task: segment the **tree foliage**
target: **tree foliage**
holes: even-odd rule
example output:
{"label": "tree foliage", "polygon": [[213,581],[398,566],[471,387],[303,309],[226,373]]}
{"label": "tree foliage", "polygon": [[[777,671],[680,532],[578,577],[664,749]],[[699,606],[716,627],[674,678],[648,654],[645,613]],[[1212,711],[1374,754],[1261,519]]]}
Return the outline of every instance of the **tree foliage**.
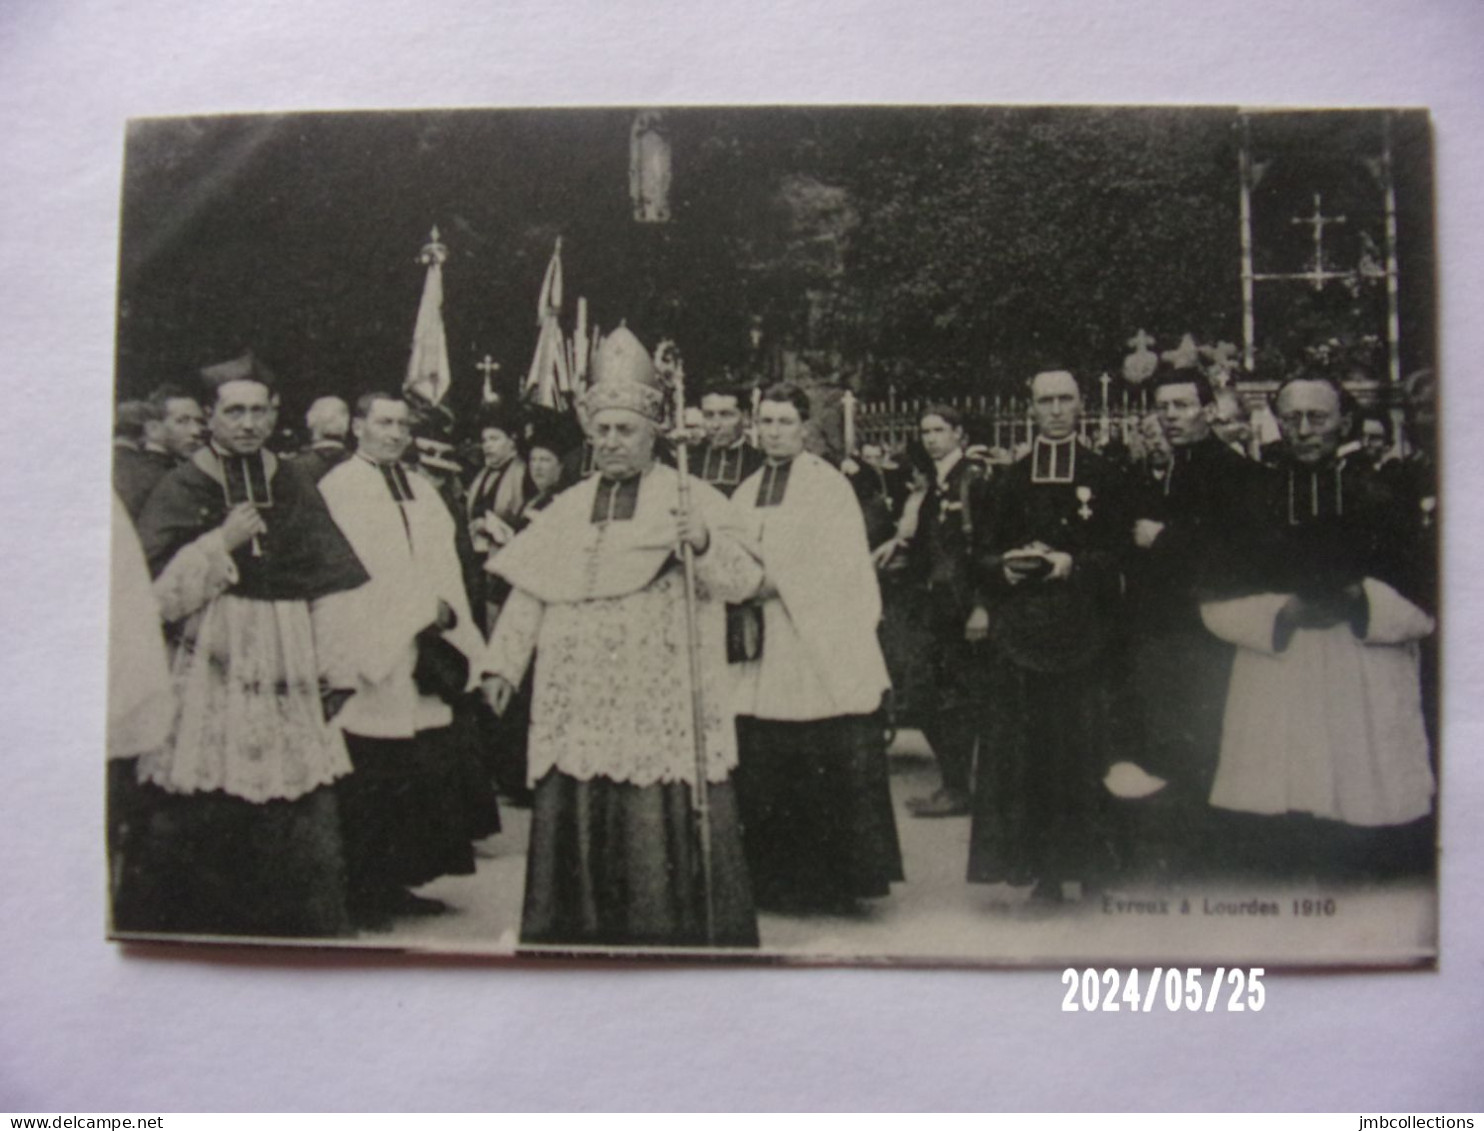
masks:
{"label": "tree foliage", "polygon": [[876,374],[977,390],[1019,380],[1053,362],[1086,373],[1117,369],[1128,337],[1141,326],[1170,344],[1187,330],[1208,341],[1239,334],[1240,310],[1235,154],[1229,114],[1182,111],[948,109],[915,116],[857,165],[851,188],[860,217],[837,294],[835,325],[851,352],[870,354]]}

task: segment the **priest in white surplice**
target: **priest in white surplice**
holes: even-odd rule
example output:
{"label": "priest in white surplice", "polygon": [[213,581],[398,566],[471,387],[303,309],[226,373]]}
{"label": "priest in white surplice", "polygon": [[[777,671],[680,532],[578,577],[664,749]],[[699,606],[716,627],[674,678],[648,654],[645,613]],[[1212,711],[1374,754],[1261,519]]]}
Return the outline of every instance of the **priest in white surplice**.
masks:
{"label": "priest in white surplice", "polygon": [[738,486],[732,505],[760,550],[765,575],[756,606],[761,617],[761,653],[736,667],[739,756],[737,780],[746,851],[758,907],[793,913],[855,912],[858,900],[888,895],[891,883],[905,878],[891,802],[883,725],[877,713],[890,682],[877,635],[882,606],[860,506],[846,477],[803,447],[811,403],[801,387],[782,383],[764,393],[757,413],[765,463]]}
{"label": "priest in white surplice", "polygon": [[358,399],[352,420],[357,452],[325,475],[318,485],[332,516],[366,568],[371,580],[358,590],[336,598],[334,650],[344,670],[331,672],[332,686],[352,692],[336,718],[356,769],[339,787],[352,917],[359,928],[380,928],[396,915],[439,913],[443,906],[406,890],[448,873],[467,874],[474,870],[460,792],[459,737],[450,703],[472,688],[471,660],[482,654],[484,642],[469,608],[450,509],[431,482],[399,462],[411,442],[408,405],[400,396],[372,392]]}
{"label": "priest in white surplice", "polygon": [[[1415,603],[1417,539],[1407,523],[1407,511],[1370,470],[1336,457],[1346,422],[1338,387],[1323,378],[1290,379],[1278,391],[1277,412],[1284,439],[1284,459],[1261,517],[1263,533],[1237,568],[1228,596],[1202,604],[1203,621],[1216,636],[1238,646],[1224,720],[1220,760],[1210,800],[1215,807],[1251,814],[1309,814],[1330,844],[1346,843],[1374,862],[1380,839],[1355,832],[1418,826],[1430,814],[1435,787],[1419,694],[1417,642],[1433,632],[1434,620]],[[1335,838],[1330,821],[1352,830]]]}

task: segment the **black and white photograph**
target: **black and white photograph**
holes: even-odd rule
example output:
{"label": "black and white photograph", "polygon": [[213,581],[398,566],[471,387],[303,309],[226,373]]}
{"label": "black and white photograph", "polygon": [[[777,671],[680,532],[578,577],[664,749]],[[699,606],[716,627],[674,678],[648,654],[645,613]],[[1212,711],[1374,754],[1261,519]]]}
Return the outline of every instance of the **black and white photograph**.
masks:
{"label": "black and white photograph", "polygon": [[114,372],[106,840],[110,939],[326,946],[491,957],[674,957],[735,962],[1061,967],[1073,962],[1405,968],[1437,962],[1440,742],[1438,367],[1432,123],[1427,110],[1187,106],[641,106],[271,113],[131,119],[123,149]]}
{"label": "black and white photograph", "polygon": [[0,373],[4,756],[0,758],[0,1120],[187,1129],[219,1112],[1285,1112],[1347,1128],[1479,1123],[1484,765],[1481,389],[1470,373],[1484,350],[1484,8],[1467,0],[810,1],[312,0],[308,3],[0,3]]}

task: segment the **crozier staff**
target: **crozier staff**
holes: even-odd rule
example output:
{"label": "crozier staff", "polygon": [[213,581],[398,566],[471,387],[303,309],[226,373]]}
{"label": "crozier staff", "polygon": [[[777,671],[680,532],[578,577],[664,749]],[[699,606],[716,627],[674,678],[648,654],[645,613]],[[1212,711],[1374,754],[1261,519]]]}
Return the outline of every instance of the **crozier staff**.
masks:
{"label": "crozier staff", "polygon": [[[700,861],[705,943],[715,944],[715,913],[712,872],[712,842],[708,792],[704,785],[707,768],[705,741],[705,691],[702,674],[697,615],[697,583],[694,544],[683,535],[677,540],[683,568],[686,644],[692,711],[692,731],[696,772],[692,787]],[[662,375],[672,386],[676,421],[683,420],[686,409],[683,364],[674,343],[666,341],[657,350]],[[677,509],[678,531],[692,527],[691,479],[689,469],[689,443],[679,442],[675,444],[677,461]]]}
{"label": "crozier staff", "polygon": [[[655,461],[654,449],[665,401],[648,354],[632,333],[622,327],[607,338],[594,360],[595,381],[585,398],[597,473],[559,494],[537,522],[513,539],[492,565],[513,586],[483,662],[485,692],[496,712],[503,712],[536,654],[529,750],[530,780],[535,789],[522,934],[526,943],[609,946],[696,946],[707,944],[705,889],[691,789],[704,788],[710,815],[715,944],[755,947],[757,931],[730,777],[737,762],[733,715],[722,688],[725,664],[723,602],[751,597],[762,573],[723,497],[701,482],[690,483],[691,508],[681,515],[678,472]],[[703,682],[705,781],[698,781],[692,671],[688,661],[685,586],[678,545],[688,543],[696,560],[699,679]]]}

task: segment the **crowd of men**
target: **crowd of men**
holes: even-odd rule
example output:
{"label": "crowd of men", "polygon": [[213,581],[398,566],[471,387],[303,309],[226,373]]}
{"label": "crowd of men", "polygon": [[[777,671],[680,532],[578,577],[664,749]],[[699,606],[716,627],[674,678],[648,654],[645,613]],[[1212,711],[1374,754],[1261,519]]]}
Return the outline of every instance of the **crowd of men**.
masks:
{"label": "crowd of men", "polygon": [[887,582],[888,612],[928,630],[927,658],[910,699],[939,764],[941,788],[908,805],[918,818],[971,816],[970,880],[1032,885],[1043,899],[1064,900],[1111,878],[1250,874],[1355,878],[1424,873],[1432,860],[1436,705],[1434,471],[1431,373],[1420,372],[1407,381],[1409,456],[1399,457],[1389,416],[1360,412],[1348,392],[1327,375],[1302,370],[1281,383],[1271,399],[1281,438],[1255,450],[1238,397],[1192,368],[1158,374],[1150,413],[1131,442],[1095,447],[1078,438],[1082,395],[1072,373],[1046,370],[1030,382],[1035,436],[1018,459],[972,447],[961,415],[946,405],[923,411],[911,489],[895,492],[876,452],[864,452],[863,495],[898,517],[895,530],[874,550]]}
{"label": "crowd of men", "polygon": [[649,352],[624,328],[604,339],[576,425],[493,405],[478,420],[479,467],[466,467],[446,415],[389,390],[313,403],[300,450],[272,452],[280,407],[275,380],[250,357],[118,407],[115,446],[116,529],[109,778],[114,927],[126,933],[346,937],[448,909],[414,890],[439,876],[473,873],[478,842],[501,828],[497,799],[532,808],[521,938],[530,945],[757,946],[756,910],[835,914],[884,896],[905,876],[887,775],[888,712],[919,725],[937,760],[940,788],[907,804],[913,819],[969,819],[968,880],[1028,886],[1040,901],[1077,900],[1091,884],[1239,872],[1376,877],[1430,868],[1436,674],[1431,375],[1414,377],[1404,461],[1388,416],[1364,417],[1329,377],[1299,372],[1272,399],[1282,441],[1254,459],[1220,421],[1227,395],[1196,369],[1158,375],[1151,428],[1099,453],[1080,439],[1081,391],[1072,373],[1048,369],[1029,384],[1037,433],[1021,459],[981,459],[954,408],[926,408],[907,452],[867,445],[837,465],[808,450],[812,400],[795,385],[751,392],[719,385],[701,391],[694,428],[667,435],[668,395]]}

